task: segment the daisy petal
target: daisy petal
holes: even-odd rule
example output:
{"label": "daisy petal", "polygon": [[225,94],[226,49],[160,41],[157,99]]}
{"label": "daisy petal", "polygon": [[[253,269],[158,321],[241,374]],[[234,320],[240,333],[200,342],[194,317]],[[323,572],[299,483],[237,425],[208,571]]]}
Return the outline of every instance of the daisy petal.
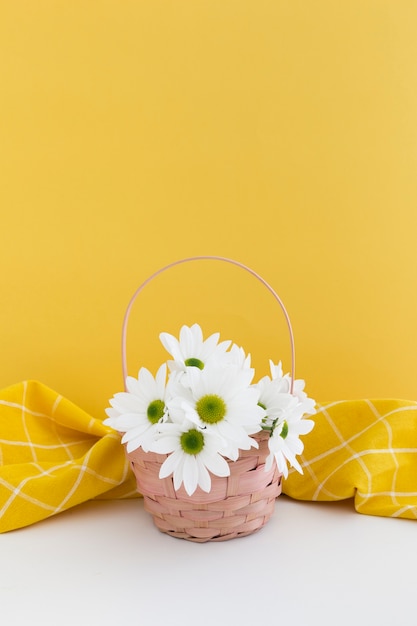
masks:
{"label": "daisy petal", "polygon": [[183,479],[184,487],[188,495],[192,495],[197,488],[199,475],[198,471],[198,467],[196,459],[194,455],[188,454],[184,455],[183,474]]}
{"label": "daisy petal", "polygon": [[171,453],[163,463],[160,469],[159,476],[161,478],[165,478],[172,474],[181,460],[182,455],[179,450],[175,450],[172,454]]}
{"label": "daisy petal", "polygon": [[207,493],[209,493],[211,488],[211,480],[210,475],[207,469],[201,459],[200,455],[196,455],[196,459],[198,467],[198,475],[199,473],[198,484],[201,489]]}
{"label": "daisy petal", "polygon": [[225,459],[220,454],[216,453],[212,455],[201,453],[202,460],[206,468],[211,471],[215,475],[221,477],[230,476],[230,469],[229,465]]}

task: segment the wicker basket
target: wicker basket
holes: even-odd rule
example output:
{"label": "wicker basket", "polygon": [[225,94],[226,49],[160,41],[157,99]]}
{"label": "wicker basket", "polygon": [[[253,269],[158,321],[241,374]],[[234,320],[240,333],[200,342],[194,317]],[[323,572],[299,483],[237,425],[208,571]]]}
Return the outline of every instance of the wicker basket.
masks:
{"label": "wicker basket", "polygon": [[197,542],[222,541],[251,534],[263,527],[273,514],[276,498],[281,494],[281,477],[274,463],[269,473],[264,471],[265,460],[269,453],[267,442],[268,434],[262,432],[253,436],[259,442],[259,448],[241,452],[238,461],[229,461],[230,476],[226,477],[211,476],[212,482],[212,489],[208,494],[198,487],[192,496],[188,495],[183,487],[175,491],[172,477],[159,479],[159,469],[167,456],[153,453],[146,453],[140,448],[128,454],[137,481],[138,491],[143,495],[145,508],[153,517],[154,522],[159,530],[175,537]]}
{"label": "wicker basket", "polygon": [[[146,453],[140,448],[127,454],[137,481],[138,492],[143,495],[145,508],[153,517],[154,523],[159,530],[172,536],[196,542],[222,541],[251,534],[263,527],[273,514],[276,499],[281,493],[281,476],[274,462],[269,472],[265,472],[265,461],[269,453],[268,444],[269,433],[262,431],[252,436],[258,441],[259,449],[242,450],[237,461],[228,461],[230,469],[230,476],[226,477],[211,476],[212,486],[209,494],[198,488],[190,497],[182,486],[176,491],[173,484],[173,477],[159,479],[159,470],[167,455],[150,452]],[[251,269],[238,262],[224,257],[210,256],[201,256],[182,259],[160,269],[146,280],[136,291],[131,299],[125,314],[122,336],[122,350],[123,376],[125,381],[127,375],[126,342],[128,321],[132,305],[143,288],[155,277],[173,266],[190,261],[208,259],[228,262],[246,270],[262,282],[278,302],[286,319],[290,336],[292,361],[291,380],[295,380],[295,356],[293,332],[287,312],[280,298],[268,283]]]}

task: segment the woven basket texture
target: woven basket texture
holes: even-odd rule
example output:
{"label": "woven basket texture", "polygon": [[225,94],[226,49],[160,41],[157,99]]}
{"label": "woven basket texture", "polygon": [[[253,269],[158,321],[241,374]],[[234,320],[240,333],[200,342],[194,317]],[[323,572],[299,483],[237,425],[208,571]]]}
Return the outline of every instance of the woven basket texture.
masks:
{"label": "woven basket texture", "polygon": [[143,495],[145,508],[153,517],[154,523],[159,530],[172,536],[196,542],[223,541],[251,534],[263,527],[273,514],[276,498],[281,494],[281,476],[274,462],[270,471],[265,473],[264,466],[265,460],[269,453],[268,446],[268,433],[261,432],[253,436],[259,442],[259,448],[241,452],[237,461],[229,461],[230,477],[219,477],[211,475],[212,489],[208,494],[198,487],[192,496],[188,495],[183,486],[175,492],[172,477],[159,479],[159,470],[167,456],[149,452],[145,454],[141,448],[127,454],[136,477],[138,492]]}

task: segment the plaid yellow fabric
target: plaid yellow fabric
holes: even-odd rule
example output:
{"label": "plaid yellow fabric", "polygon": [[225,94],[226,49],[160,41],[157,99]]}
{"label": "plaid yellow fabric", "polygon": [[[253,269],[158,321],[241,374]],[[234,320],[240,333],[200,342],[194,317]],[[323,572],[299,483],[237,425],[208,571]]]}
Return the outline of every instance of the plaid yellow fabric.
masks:
{"label": "plaid yellow fabric", "polygon": [[318,413],[314,416],[315,426],[312,432],[304,438],[305,448],[300,463],[303,468],[304,476],[292,471],[284,485],[283,492],[296,499],[319,501],[328,501],[354,498],[355,508],[359,513],[413,519],[417,519],[417,402],[392,399],[376,399],[378,400],[342,401],[320,405]]}
{"label": "plaid yellow fabric", "polygon": [[[120,442],[119,435],[63,397],[39,382],[26,381],[0,391],[0,533],[26,526],[93,498],[123,498],[136,496],[136,484]],[[282,491],[293,498],[308,500],[335,500],[354,498],[356,508],[360,513],[417,519],[417,402],[397,400],[363,400],[352,402],[342,401],[322,405],[315,417],[316,427],[304,438],[305,448],[301,461],[305,475],[291,471]]]}
{"label": "plaid yellow fabric", "polygon": [[0,391],[0,533],[31,524],[95,497],[119,498],[135,495],[135,484],[118,435],[65,398],[38,382],[27,381]]}

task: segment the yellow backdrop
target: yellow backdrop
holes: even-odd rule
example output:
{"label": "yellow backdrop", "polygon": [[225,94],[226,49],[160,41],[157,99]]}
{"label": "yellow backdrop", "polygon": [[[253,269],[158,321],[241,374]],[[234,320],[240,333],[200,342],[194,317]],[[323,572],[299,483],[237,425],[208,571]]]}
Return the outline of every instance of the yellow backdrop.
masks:
{"label": "yellow backdrop", "polygon": [[[158,268],[185,255],[212,254],[230,256],[252,267],[278,290],[293,320],[297,351],[297,375],[306,379],[308,394],[320,400],[380,397],[416,398],[417,311],[416,280],[417,176],[417,3],[411,0],[255,0],[104,0],[25,0],[0,3],[0,189],[1,225],[0,388],[27,378],[38,379],[100,417],[109,397],[122,388],[119,341],[123,312],[136,286]],[[158,344],[158,331],[177,332],[180,324],[200,321],[207,332],[219,330],[251,351],[260,374],[267,371],[267,358],[283,359],[286,371],[290,368],[287,333],[276,304],[255,280],[232,266],[204,262],[175,268],[150,285],[138,302],[129,337],[130,372],[135,374],[140,364],[155,368],[164,355]]]}

